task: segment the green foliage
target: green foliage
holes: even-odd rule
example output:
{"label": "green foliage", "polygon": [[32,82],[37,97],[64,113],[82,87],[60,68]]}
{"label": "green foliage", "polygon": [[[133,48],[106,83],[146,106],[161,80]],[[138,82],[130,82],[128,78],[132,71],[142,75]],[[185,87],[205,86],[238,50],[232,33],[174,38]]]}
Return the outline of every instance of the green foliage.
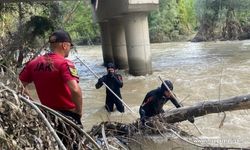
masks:
{"label": "green foliage", "polygon": [[[45,34],[53,29],[53,24],[49,17],[45,17],[44,11],[48,6],[44,3],[34,3],[30,2],[28,3],[0,3],[1,18],[0,23],[1,28],[0,49],[4,52],[0,53],[5,56],[7,64],[16,64],[17,66],[21,66],[24,56],[31,52],[33,53],[40,49],[40,47],[48,40],[45,40]],[[16,55],[18,51],[19,53],[18,61]]]}
{"label": "green foliage", "polygon": [[15,3],[11,3],[7,4],[3,3],[0,3],[0,13],[1,11],[0,16],[1,16],[6,13],[8,13],[12,12],[17,11],[17,8]]}
{"label": "green foliage", "polygon": [[160,0],[159,10],[153,11],[149,16],[149,25],[150,37],[152,42],[157,41],[168,41],[172,39],[172,35],[174,30],[175,30],[177,21],[177,10],[176,12],[177,5],[175,0]]}
{"label": "green foliage", "polygon": [[178,24],[178,28],[180,32],[180,34],[183,34],[188,33],[189,27],[188,19],[188,15],[187,10],[185,6],[185,0],[179,0],[178,3],[178,18],[179,22]]}
{"label": "green foliage", "polygon": [[189,28],[190,31],[193,31],[196,27],[197,29],[197,20],[195,12],[195,4],[197,0],[185,0],[184,6],[185,4],[186,8],[186,12],[187,12],[186,18],[187,16],[187,21]]}
{"label": "green foliage", "polygon": [[48,18],[40,16],[32,16],[28,22],[26,24],[27,31],[29,31],[29,33],[33,36],[44,37],[45,33],[48,31],[53,31],[54,29],[52,22]]}
{"label": "green foliage", "polygon": [[63,5],[59,2],[54,1],[54,2],[49,3],[47,6],[48,15],[50,20],[53,22],[55,29],[59,29],[64,28],[63,21],[63,16],[64,14],[63,9]]}
{"label": "green foliage", "polygon": [[192,32],[195,27],[196,29],[196,18],[194,8],[194,2],[197,0],[160,0],[159,9],[159,10],[152,12],[149,16],[150,37],[152,42],[159,42],[175,40],[181,39],[182,36],[188,35]]}
{"label": "green foliage", "polygon": [[245,30],[249,30],[245,28],[247,27],[245,26],[249,25],[249,11],[250,1],[248,0],[212,0],[214,1],[208,0],[200,0],[196,2],[196,13],[199,21],[200,27],[199,33],[197,33],[204,37],[202,39],[208,40],[212,40],[217,39],[222,37],[222,38],[226,40],[229,39],[238,39],[241,34]]}
{"label": "green foliage", "polygon": [[[100,33],[98,25],[93,21],[92,14],[91,5],[86,4],[84,1],[54,1],[52,2],[40,2],[18,3],[0,3],[0,20],[1,36],[3,36],[7,33],[13,33],[18,31],[20,27],[26,26],[28,33],[44,40],[50,31],[54,29],[64,29],[69,31],[74,41],[91,44],[92,40],[100,39]],[[159,0],[159,9],[150,13],[149,18],[149,24],[150,38],[152,42],[162,42],[182,39],[182,37],[191,34],[200,27],[205,25],[209,25],[216,30],[220,30],[225,25],[226,19],[228,22],[229,15],[231,12],[231,21],[239,22],[241,26],[246,26],[250,24],[250,15],[249,11],[250,5],[250,0]],[[227,10],[231,9],[231,11]]]}
{"label": "green foliage", "polygon": [[78,40],[80,43],[84,41],[87,41],[87,44],[91,44],[91,41],[100,36],[98,25],[94,23],[92,17],[91,6],[89,5],[83,4],[82,2],[76,3],[68,2],[64,2],[64,5],[63,3],[65,10],[63,11],[67,12],[64,18],[65,24],[65,29],[71,33],[73,39]]}

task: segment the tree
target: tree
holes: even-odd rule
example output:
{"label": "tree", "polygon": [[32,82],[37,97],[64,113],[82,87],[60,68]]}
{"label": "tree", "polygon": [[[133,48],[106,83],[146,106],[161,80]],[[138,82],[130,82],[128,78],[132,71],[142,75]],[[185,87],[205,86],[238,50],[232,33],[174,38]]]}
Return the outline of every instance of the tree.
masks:
{"label": "tree", "polygon": [[188,33],[190,29],[189,28],[188,18],[188,14],[187,10],[185,6],[186,6],[185,4],[186,0],[179,0],[178,3],[178,26],[180,27],[178,27],[180,34],[184,34]]}
{"label": "tree", "polygon": [[242,0],[235,1],[233,0],[216,0],[212,1],[206,0],[201,0],[196,2],[196,10],[199,20],[200,27],[198,32],[196,36],[193,41],[203,41],[219,39],[229,40],[233,40],[238,39],[243,35],[240,34],[244,33],[244,26],[249,23],[249,15],[248,10],[246,6],[250,6],[250,1]]}
{"label": "tree", "polygon": [[64,2],[63,4],[64,8],[64,12],[69,15],[67,15],[64,17],[65,25],[66,30],[70,32],[72,36],[73,39],[79,39],[77,40],[81,43],[88,44],[92,44],[92,40],[94,40],[99,37],[100,37],[100,32],[97,24],[93,22],[91,11],[91,6],[89,5],[87,5],[81,1],[81,2],[74,3],[70,2]]}
{"label": "tree", "polygon": [[44,17],[47,8],[47,3],[24,3],[21,2],[17,3],[1,3],[0,7],[1,15],[4,16],[2,20],[5,28],[2,31],[1,46],[0,50],[2,55],[4,59],[2,62],[7,65],[17,66],[21,66],[23,61],[24,57],[28,53],[37,49],[44,44],[44,39],[46,32],[51,31],[54,27],[53,22],[49,21],[49,18]]}
{"label": "tree", "polygon": [[151,42],[162,42],[181,39],[182,37],[190,34],[196,26],[196,20],[194,8],[194,2],[197,0],[160,0],[159,6],[159,10],[153,11],[149,16],[149,26],[150,36]]}
{"label": "tree", "polygon": [[168,41],[172,39],[175,35],[173,34],[175,33],[174,31],[176,27],[177,19],[177,10],[176,12],[177,5],[176,0],[160,0],[159,6],[159,10],[153,11],[149,16],[149,26],[150,38],[152,42],[161,41]]}

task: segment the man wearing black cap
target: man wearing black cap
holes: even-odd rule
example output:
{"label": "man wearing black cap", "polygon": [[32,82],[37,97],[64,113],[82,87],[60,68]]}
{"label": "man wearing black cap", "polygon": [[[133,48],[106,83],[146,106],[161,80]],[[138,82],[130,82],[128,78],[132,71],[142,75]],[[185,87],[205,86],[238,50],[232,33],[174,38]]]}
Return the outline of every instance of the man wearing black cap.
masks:
{"label": "man wearing black cap", "polygon": [[141,119],[142,123],[144,124],[146,119],[150,117],[154,116],[160,113],[164,113],[163,106],[169,99],[175,106],[177,108],[181,107],[180,105],[172,94],[173,93],[168,90],[173,90],[173,85],[171,81],[167,80],[166,80],[164,81],[166,85],[165,86],[162,82],[161,87],[160,87],[151,91],[147,93],[140,107],[139,112]]}
{"label": "man wearing black cap", "polygon": [[[123,84],[122,76],[121,75],[116,73],[115,70],[115,65],[112,63],[108,63],[107,66],[107,74],[98,79],[98,81],[95,86],[96,86],[96,89],[99,89],[103,84],[103,82],[118,96],[121,98],[120,88],[122,88]],[[110,90],[106,88],[106,103],[105,108],[106,108],[108,112],[113,112],[114,108],[114,104],[115,105],[118,111],[122,113],[124,112],[124,107],[122,103]]]}
{"label": "man wearing black cap", "polygon": [[68,56],[70,51],[73,45],[70,37],[68,33],[62,30],[54,31],[49,38],[51,52],[44,55],[36,58],[27,63],[25,67],[20,74],[19,77],[25,89],[26,94],[30,95],[29,94],[26,87],[29,83],[34,82],[38,96],[42,104],[55,110],[61,113],[70,118],[77,124],[81,124],[80,120],[82,115],[82,93],[81,89],[78,84],[79,80],[78,74],[76,69],[73,63],[69,60],[64,58]]}

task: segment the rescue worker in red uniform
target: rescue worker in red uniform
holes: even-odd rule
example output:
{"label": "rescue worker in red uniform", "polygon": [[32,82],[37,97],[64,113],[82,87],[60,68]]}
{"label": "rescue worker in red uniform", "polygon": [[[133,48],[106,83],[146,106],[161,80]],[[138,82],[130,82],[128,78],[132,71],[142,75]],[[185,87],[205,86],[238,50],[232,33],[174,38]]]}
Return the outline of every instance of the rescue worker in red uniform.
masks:
{"label": "rescue worker in red uniform", "polygon": [[[103,85],[103,82],[120,98],[121,98],[120,88],[122,88],[123,84],[122,76],[121,75],[116,73],[115,66],[113,63],[108,63],[107,66],[107,74],[98,79],[98,81],[95,86],[97,90],[98,89]],[[114,110],[114,105],[115,105],[118,111],[122,113],[124,112],[124,108],[123,104],[110,90],[106,88],[106,103],[105,107],[108,112],[113,112]]]}
{"label": "rescue worker in red uniform", "polygon": [[[140,107],[139,112],[142,123],[144,124],[146,120],[150,117],[154,116],[161,113],[164,113],[163,106],[170,100],[175,106],[177,108],[181,107],[181,106],[177,101],[170,91],[167,89],[173,90],[173,85],[171,81],[167,80],[164,81],[168,88],[162,83],[160,87],[151,91],[147,93]],[[191,117],[187,119],[191,122],[194,122],[194,119]]]}
{"label": "rescue worker in red uniform", "polygon": [[82,92],[80,87],[78,83],[79,81],[77,70],[74,65],[70,60],[66,59],[73,45],[69,34],[62,30],[58,30],[53,33],[49,38],[51,52],[36,58],[27,63],[25,67],[20,74],[19,77],[25,89],[25,93],[29,95],[26,87],[29,83],[33,82],[35,86],[37,93],[41,103],[42,104],[55,110],[59,112],[68,117],[77,124],[81,125],[82,107],[83,100],[82,99]]}

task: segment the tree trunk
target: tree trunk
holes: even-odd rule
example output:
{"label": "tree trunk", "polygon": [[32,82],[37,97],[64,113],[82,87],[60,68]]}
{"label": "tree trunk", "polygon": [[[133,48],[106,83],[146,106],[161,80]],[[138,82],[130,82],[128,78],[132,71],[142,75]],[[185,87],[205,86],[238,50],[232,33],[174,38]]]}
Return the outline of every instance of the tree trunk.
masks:
{"label": "tree trunk", "polygon": [[[189,107],[184,107],[176,109],[171,110],[163,114],[160,114],[156,116],[149,118],[145,124],[146,125],[142,125],[138,118],[137,121],[127,125],[123,123],[113,122],[103,122],[99,125],[93,127],[91,131],[89,132],[91,136],[96,137],[102,137],[101,131],[103,123],[108,137],[112,136],[127,137],[123,139],[131,139],[135,138],[139,136],[154,135],[160,135],[164,136],[163,133],[170,132],[175,132],[179,134],[179,136],[183,136],[193,138],[193,136],[190,137],[190,135],[176,126],[171,124],[166,123],[172,123],[179,122],[187,120],[187,118],[192,116],[195,117],[203,116],[208,114],[229,111],[246,109],[250,109],[250,94],[248,95],[239,96],[223,100],[211,101],[205,101]],[[238,149],[240,148],[214,147],[207,147],[200,145],[203,150],[215,150]],[[124,143],[128,142],[121,139],[123,138],[118,138]]]}
{"label": "tree trunk", "polygon": [[166,122],[171,123],[179,122],[187,120],[187,118],[192,116],[195,117],[203,116],[209,114],[214,113],[218,113],[226,111],[232,111],[237,110],[250,109],[250,94],[248,95],[239,96],[227,99],[214,101],[205,101],[197,104],[193,106],[188,107],[184,107],[168,111],[163,114],[162,117]]}
{"label": "tree trunk", "polygon": [[23,50],[24,50],[23,47],[20,47],[19,49],[19,53],[17,62],[17,66],[15,67],[19,68],[22,67],[24,57]]}

